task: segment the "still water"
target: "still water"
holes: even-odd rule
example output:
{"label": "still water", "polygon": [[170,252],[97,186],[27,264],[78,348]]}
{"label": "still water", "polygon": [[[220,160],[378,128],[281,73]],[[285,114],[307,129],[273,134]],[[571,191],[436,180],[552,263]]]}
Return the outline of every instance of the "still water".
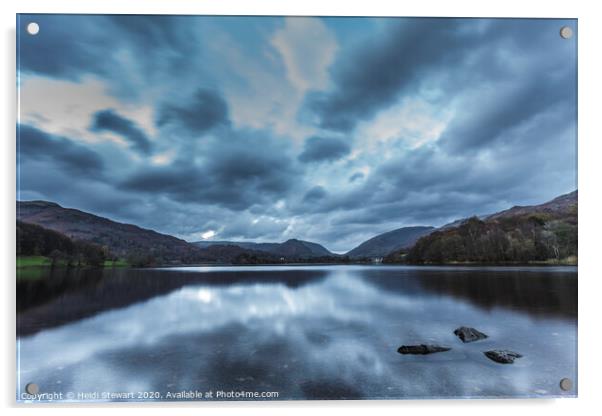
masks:
{"label": "still water", "polygon": [[[23,401],[26,383],[35,382],[43,393],[52,393],[61,400],[176,400],[205,394],[204,400],[250,398],[277,399],[378,399],[476,397],[543,397],[576,395],[577,365],[577,269],[573,267],[419,267],[395,266],[258,266],[250,267],[198,267],[157,269],[56,270],[44,276],[18,282],[17,343],[18,362],[17,399]],[[449,351],[425,356],[397,354],[400,344],[433,343],[453,348]],[[484,340],[463,345],[452,331],[462,325],[474,327],[490,336]],[[497,364],[482,353],[491,349],[508,349],[524,355],[512,365]],[[558,382],[566,376],[574,381],[572,391],[562,392]]]}

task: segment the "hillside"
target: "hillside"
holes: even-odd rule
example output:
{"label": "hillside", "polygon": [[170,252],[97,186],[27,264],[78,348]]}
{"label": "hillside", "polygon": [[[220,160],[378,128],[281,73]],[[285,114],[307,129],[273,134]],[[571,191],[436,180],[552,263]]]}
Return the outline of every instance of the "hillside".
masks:
{"label": "hillside", "polygon": [[554,216],[565,215],[569,215],[576,209],[578,200],[578,191],[576,190],[572,192],[561,196],[540,205],[528,206],[515,206],[509,209],[490,215],[485,218],[488,220],[493,220],[503,218],[508,218],[514,216],[522,216],[535,213],[546,214],[550,214]]}
{"label": "hillside", "polygon": [[177,238],[133,225],[121,223],[75,209],[65,208],[55,203],[44,201],[17,201],[17,220],[38,225],[48,229],[56,231],[74,240],[82,240],[106,247],[112,255],[123,258],[128,258],[134,264],[139,263],[143,264],[148,262],[159,263],[177,262],[188,263],[200,262],[208,259],[202,250],[197,247]]}
{"label": "hillside", "polygon": [[398,229],[378,235],[362,243],[355,248],[349,251],[346,255],[353,259],[364,258],[383,257],[395,250],[400,250],[411,246],[421,237],[428,234],[434,230],[434,227],[422,226],[416,226],[414,227],[406,227]]}
{"label": "hillside", "polygon": [[206,248],[214,246],[235,246],[241,248],[254,250],[259,243],[253,242],[228,241],[225,240],[202,240],[200,241],[190,242],[200,248]]}
{"label": "hillside", "polygon": [[331,256],[336,257],[337,255],[331,252],[321,245],[316,243],[294,239],[290,239],[282,243],[264,243],[242,242],[218,241],[201,241],[193,243],[199,247],[206,248],[220,246],[232,246],[256,252],[261,252],[268,253],[273,256],[280,257],[287,259],[306,259]]}
{"label": "hillside", "polygon": [[50,265],[54,265],[59,263],[69,265],[88,265],[95,266],[102,265],[107,254],[101,247],[91,243],[83,241],[75,241],[61,233],[33,224],[25,223],[21,221],[17,221],[16,226],[16,246],[17,256],[38,256],[49,257]]}
{"label": "hillside", "polygon": [[408,252],[394,251],[386,258],[386,262],[405,262],[415,264],[461,263],[465,262],[480,263],[518,263],[541,262],[575,263],[577,259],[578,213],[577,190],[540,205],[530,206],[518,206],[488,216],[484,219],[473,217],[463,221],[459,226],[439,229],[427,236],[420,238]]}

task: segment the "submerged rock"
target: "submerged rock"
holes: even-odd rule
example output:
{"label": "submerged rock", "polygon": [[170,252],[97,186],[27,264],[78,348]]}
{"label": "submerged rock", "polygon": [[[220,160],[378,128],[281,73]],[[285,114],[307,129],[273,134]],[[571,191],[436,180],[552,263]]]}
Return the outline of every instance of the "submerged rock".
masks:
{"label": "submerged rock", "polygon": [[515,359],[523,357],[518,353],[512,351],[506,350],[492,350],[484,352],[484,353],[488,358],[496,362],[504,364],[510,364],[514,363]]}
{"label": "submerged rock", "polygon": [[436,345],[421,344],[419,345],[407,345],[409,346],[404,345],[400,346],[397,351],[401,354],[417,354],[424,355],[433,353],[449,351],[452,348],[448,347],[444,347]]}
{"label": "submerged rock", "polygon": [[479,331],[474,328],[462,326],[454,330],[454,334],[459,337],[462,342],[467,343],[476,341],[484,339],[489,337],[487,335]]}

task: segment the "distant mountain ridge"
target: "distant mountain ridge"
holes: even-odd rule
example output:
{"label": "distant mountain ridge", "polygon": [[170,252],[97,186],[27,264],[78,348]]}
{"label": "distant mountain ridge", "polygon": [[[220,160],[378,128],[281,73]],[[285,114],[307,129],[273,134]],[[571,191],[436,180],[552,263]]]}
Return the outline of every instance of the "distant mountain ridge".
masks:
{"label": "distant mountain ridge", "polygon": [[214,246],[235,246],[251,250],[263,252],[286,258],[298,258],[329,257],[339,256],[331,252],[320,244],[296,239],[290,239],[282,243],[263,243],[245,242],[223,241],[199,241],[191,243],[202,248],[206,248]]}
{"label": "distant mountain ridge", "polygon": [[[256,264],[291,262],[344,262],[382,257],[396,263],[408,255],[407,261],[420,263],[454,261],[514,261],[543,260],[547,255],[557,259],[576,257],[577,215],[578,192],[574,191],[539,205],[527,206],[517,206],[489,215],[458,220],[437,229],[429,226],[403,227],[373,237],[343,255],[333,253],[320,244],[291,238],[283,243],[266,243],[223,241],[201,241],[190,243],[178,238],[134,225],[122,223],[72,208],[65,208],[53,202],[43,201],[17,201],[17,220],[36,225],[59,232],[74,240],[91,242],[110,252],[111,256],[133,259],[130,264],[148,265],[153,264],[180,263],[188,264],[211,262],[215,263]],[[497,246],[493,249],[487,249],[494,241]]]}
{"label": "distant mountain ridge", "polygon": [[206,242],[190,243],[175,237],[131,224],[121,223],[76,209],[63,207],[56,203],[47,201],[17,201],[17,220],[36,225],[58,232],[72,239],[91,242],[101,247],[107,247],[113,256],[130,259],[132,264],[197,263],[212,262],[235,263],[268,263],[288,261],[310,260],[316,258],[336,258],[336,254],[332,253],[320,244],[295,239],[291,239],[281,243],[249,243],[217,242],[213,244]]}
{"label": "distant mountain ridge", "polygon": [[438,230],[447,229],[461,226],[462,224],[475,217],[483,221],[491,219],[507,218],[513,216],[523,215],[537,212],[542,213],[546,212],[551,213],[557,212],[558,213],[565,212],[570,209],[573,205],[577,204],[578,196],[578,190],[562,195],[542,204],[526,206],[516,206],[493,214],[477,215],[470,217],[459,219],[439,227]]}
{"label": "distant mountain ridge", "polygon": [[576,207],[578,199],[578,190],[557,197],[549,201],[539,205],[525,206],[515,206],[509,209],[490,215],[485,218],[488,220],[492,220],[535,213],[565,214]]}
{"label": "distant mountain ridge", "polygon": [[400,250],[411,246],[420,238],[432,232],[436,228],[429,226],[415,226],[411,227],[405,227],[390,231],[376,236],[362,243],[345,254],[353,259],[364,258],[368,258],[383,257],[396,250]]}

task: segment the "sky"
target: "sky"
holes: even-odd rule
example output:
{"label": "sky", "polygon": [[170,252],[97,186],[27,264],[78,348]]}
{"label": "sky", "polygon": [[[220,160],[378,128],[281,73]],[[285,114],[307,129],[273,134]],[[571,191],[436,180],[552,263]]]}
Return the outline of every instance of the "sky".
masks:
{"label": "sky", "polygon": [[[20,15],[18,22],[18,50],[17,199],[46,200],[190,240],[284,241],[292,237],[317,242],[336,252],[344,252],[379,233],[414,225],[440,226],[460,218],[491,213],[514,206],[541,203],[577,188],[576,20],[546,19],[487,19],[66,15]],[[560,38],[559,29],[568,24],[575,35],[570,39]],[[25,27],[34,20],[40,26],[38,35],[28,35]]]}

